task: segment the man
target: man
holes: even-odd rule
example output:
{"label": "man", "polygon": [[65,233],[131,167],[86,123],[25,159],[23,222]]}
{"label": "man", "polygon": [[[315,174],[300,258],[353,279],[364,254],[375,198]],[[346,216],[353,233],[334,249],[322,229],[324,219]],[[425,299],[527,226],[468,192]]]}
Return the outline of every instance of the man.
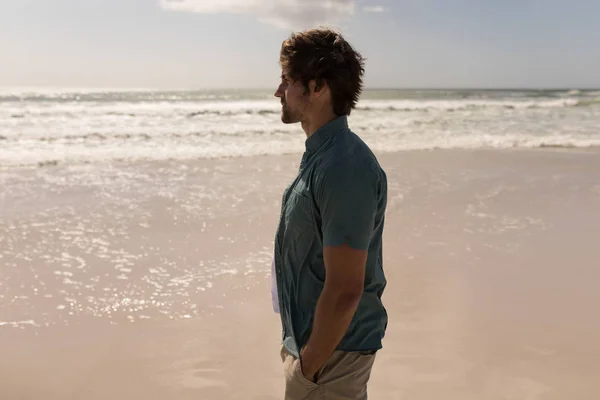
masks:
{"label": "man", "polygon": [[340,34],[326,29],[314,29],[292,35],[283,42],[280,54],[281,83],[275,94],[282,102],[282,123],[300,123],[306,134],[306,147],[297,176],[284,193],[280,220],[275,239],[274,267],[276,280],[278,306],[283,328],[283,344],[281,352],[286,378],[285,399],[366,399],[368,382],[376,353],[380,348],[387,324],[387,314],[380,298],[387,283],[382,268],[382,237],[387,196],[387,182],[385,174],[367,145],[348,128],[347,117],[355,106],[362,90],[364,60]]}

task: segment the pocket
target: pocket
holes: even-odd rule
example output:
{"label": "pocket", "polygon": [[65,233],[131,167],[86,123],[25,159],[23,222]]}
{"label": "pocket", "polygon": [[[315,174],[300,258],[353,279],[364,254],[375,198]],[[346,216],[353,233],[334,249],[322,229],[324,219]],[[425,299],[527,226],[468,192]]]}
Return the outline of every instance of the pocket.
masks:
{"label": "pocket", "polygon": [[286,216],[291,227],[295,232],[303,234],[314,231],[313,206],[312,199],[303,194],[293,191],[290,197],[286,212]]}
{"label": "pocket", "polygon": [[293,362],[295,362],[294,369],[294,375],[299,382],[308,389],[314,389],[318,387],[316,383],[311,381],[307,378],[304,375],[301,368],[301,363],[299,359],[297,359]]}

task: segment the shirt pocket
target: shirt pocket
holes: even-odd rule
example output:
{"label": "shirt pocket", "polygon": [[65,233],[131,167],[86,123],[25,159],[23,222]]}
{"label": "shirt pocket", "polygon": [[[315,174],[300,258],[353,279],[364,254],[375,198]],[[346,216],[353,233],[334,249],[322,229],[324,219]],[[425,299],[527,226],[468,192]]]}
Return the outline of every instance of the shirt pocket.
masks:
{"label": "shirt pocket", "polygon": [[314,204],[312,198],[298,190],[294,189],[291,193],[288,202],[286,210],[286,215],[288,223],[288,228],[297,235],[314,234],[315,231]]}

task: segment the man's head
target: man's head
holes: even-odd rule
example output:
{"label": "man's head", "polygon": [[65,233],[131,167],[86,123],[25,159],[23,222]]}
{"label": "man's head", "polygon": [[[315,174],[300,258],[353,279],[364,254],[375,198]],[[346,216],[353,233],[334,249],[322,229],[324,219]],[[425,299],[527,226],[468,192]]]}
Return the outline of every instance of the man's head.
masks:
{"label": "man's head", "polygon": [[328,29],[312,29],[302,32],[293,34],[282,43],[279,62],[282,70],[282,81],[275,95],[281,99],[282,105],[282,122],[287,123],[304,122],[315,113],[330,112],[337,116],[348,115],[357,104],[362,88],[362,77],[364,73],[364,58],[343,38],[341,34]]}

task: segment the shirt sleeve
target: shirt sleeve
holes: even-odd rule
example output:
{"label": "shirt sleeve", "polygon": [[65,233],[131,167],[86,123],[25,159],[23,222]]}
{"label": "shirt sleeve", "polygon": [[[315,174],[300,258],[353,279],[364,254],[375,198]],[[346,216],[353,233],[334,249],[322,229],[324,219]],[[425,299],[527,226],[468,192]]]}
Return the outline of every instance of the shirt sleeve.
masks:
{"label": "shirt sleeve", "polygon": [[368,250],[374,229],[374,223],[378,205],[378,182],[377,174],[368,164],[341,163],[331,167],[325,174],[320,185],[316,199],[321,214],[323,246],[335,247],[346,244],[357,250]]}

